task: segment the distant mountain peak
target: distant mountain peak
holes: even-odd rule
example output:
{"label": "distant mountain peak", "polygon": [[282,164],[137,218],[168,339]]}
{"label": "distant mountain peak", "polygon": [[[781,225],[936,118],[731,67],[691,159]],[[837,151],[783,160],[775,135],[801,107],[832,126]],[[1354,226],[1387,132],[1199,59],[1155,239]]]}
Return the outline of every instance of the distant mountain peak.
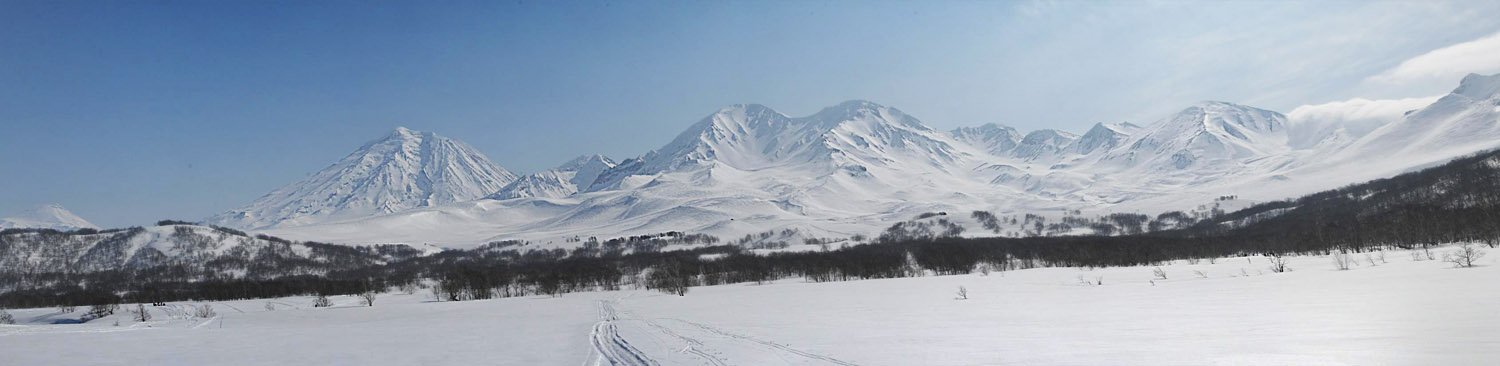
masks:
{"label": "distant mountain peak", "polygon": [[0,229],[11,228],[42,228],[62,230],[70,230],[84,228],[99,228],[96,225],[76,215],[59,204],[52,203],[40,205],[8,217],[0,218]]}
{"label": "distant mountain peak", "polygon": [[1490,75],[1489,76],[1471,73],[1466,76],[1461,80],[1460,85],[1451,93],[1465,96],[1473,99],[1480,100],[1487,99],[1500,95],[1500,74]]}
{"label": "distant mountain peak", "polygon": [[464,143],[435,134],[397,127],[391,134],[368,143],[337,162],[309,177],[271,192],[248,205],[213,217],[208,221],[224,225],[252,229],[276,226],[293,226],[343,218],[362,217],[394,212],[407,209],[475,199],[494,192],[515,179],[515,175],[493,163],[481,153]]}

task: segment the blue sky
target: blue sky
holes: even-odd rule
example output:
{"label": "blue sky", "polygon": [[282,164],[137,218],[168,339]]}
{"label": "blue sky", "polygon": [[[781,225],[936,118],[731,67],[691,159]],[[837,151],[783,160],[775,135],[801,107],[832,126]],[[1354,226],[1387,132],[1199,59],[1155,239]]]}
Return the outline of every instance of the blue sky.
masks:
{"label": "blue sky", "polygon": [[1099,121],[1150,122],[1198,100],[1226,100],[1278,110],[1355,98],[1403,98],[1441,94],[1465,72],[1499,72],[1500,37],[1500,2],[1471,2],[856,2],[831,1],[679,2],[89,1],[0,1],[0,172],[0,214],[54,201],[103,226],[142,224],[163,218],[197,219],[243,204],[325,166],[398,125],[435,132],[468,142],[502,165],[521,173],[541,170],[583,153],[603,153],[620,159],[639,155],[668,141],[685,127],[726,104],[762,103],[792,115],[806,115],[844,100],[865,99],[900,108],[939,129],[997,121],[1024,130],[1049,128],[1080,131]]}

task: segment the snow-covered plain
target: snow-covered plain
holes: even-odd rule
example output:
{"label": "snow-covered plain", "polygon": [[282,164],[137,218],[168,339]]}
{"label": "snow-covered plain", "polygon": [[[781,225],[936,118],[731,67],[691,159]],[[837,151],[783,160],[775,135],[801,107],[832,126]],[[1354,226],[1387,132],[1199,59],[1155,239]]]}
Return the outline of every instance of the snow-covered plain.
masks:
{"label": "snow-covered plain", "polygon": [[[560,297],[531,297],[462,302],[431,302],[431,294],[383,294],[374,307],[362,307],[354,297],[335,297],[333,308],[311,308],[311,297],[215,302],[218,318],[192,319],[184,302],[152,309],[155,320],[135,323],[127,312],[82,324],[50,324],[60,319],[75,319],[83,312],[59,315],[55,309],[11,309],[19,325],[0,326],[0,347],[5,365],[206,365],[348,364],[353,365],[466,364],[539,365],[619,364],[710,365],[832,364],[885,365],[1067,364],[1091,365],[1494,365],[1500,356],[1500,252],[1485,258],[1475,268],[1456,268],[1439,260],[1415,260],[1405,251],[1353,255],[1359,264],[1346,271],[1337,270],[1329,256],[1291,257],[1290,272],[1272,274],[1264,257],[1241,257],[1161,266],[1168,279],[1156,279],[1152,267],[1031,269],[996,273],[827,283],[787,282],[696,287],[683,297],[642,290],[566,294]],[[959,285],[968,289],[968,300],[955,299]]]}

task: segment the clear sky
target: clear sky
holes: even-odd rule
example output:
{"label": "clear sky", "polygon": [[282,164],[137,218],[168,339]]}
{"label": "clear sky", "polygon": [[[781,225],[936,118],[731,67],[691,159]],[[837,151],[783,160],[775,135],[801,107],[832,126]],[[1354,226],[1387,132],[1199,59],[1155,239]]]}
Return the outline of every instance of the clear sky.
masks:
{"label": "clear sky", "polygon": [[58,203],[103,226],[143,224],[162,218],[199,219],[243,204],[325,166],[398,125],[463,139],[514,172],[535,172],[588,152],[630,158],[664,144],[689,125],[726,104],[761,103],[798,117],[848,99],[866,99],[899,108],[940,129],[994,122],[1025,129],[1058,128],[1080,132],[1097,121],[1151,122],[1198,100],[1224,100],[1278,110],[1356,98],[1404,98],[1442,94],[1465,72],[1500,72],[1500,2],[1066,2],[624,1],[473,1],[0,1],[0,207],[0,215],[42,203]]}

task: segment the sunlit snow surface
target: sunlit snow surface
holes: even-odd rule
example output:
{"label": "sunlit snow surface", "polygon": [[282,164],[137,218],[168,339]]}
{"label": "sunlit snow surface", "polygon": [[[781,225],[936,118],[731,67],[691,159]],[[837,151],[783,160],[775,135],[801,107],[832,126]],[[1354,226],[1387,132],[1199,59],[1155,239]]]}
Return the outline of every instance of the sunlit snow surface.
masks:
{"label": "sunlit snow surface", "polygon": [[[310,308],[310,297],[212,303],[219,315],[211,319],[189,319],[186,302],[152,308],[153,321],[137,324],[127,312],[82,324],[48,324],[61,319],[76,319],[82,312],[58,315],[55,309],[10,309],[21,325],[0,326],[4,365],[275,365],[300,364],[397,365],[573,365],[644,364],[677,365],[977,365],[1494,365],[1500,358],[1500,251],[1484,248],[1492,253],[1478,267],[1459,269],[1438,260],[1414,261],[1406,251],[1385,252],[1385,261],[1356,253],[1360,265],[1339,272],[1327,256],[1293,257],[1288,273],[1270,273],[1265,258],[1222,258],[1214,264],[1176,262],[1163,267],[1169,279],[1154,280],[1151,266],[1097,269],[1053,268],[966,275],[827,283],[788,280],[775,283],[695,287],[684,297],[639,290],[458,302],[432,302],[428,293],[382,295],[373,308],[360,306],[354,297],[334,297],[334,308]],[[959,285],[968,288],[969,300],[954,299]],[[1102,279],[1103,286],[1081,284]]]}

